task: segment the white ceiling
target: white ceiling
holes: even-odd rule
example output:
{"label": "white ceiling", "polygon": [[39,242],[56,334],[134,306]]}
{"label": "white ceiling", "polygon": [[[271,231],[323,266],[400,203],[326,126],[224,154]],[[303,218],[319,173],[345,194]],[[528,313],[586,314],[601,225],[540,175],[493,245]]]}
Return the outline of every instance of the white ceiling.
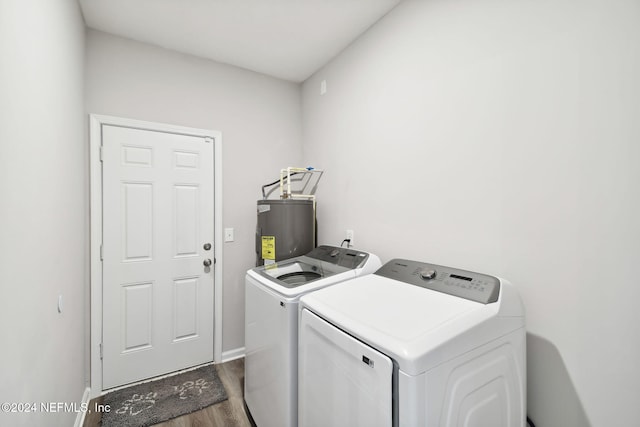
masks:
{"label": "white ceiling", "polygon": [[324,65],[402,0],[78,0],[88,27],[135,40],[225,63],[295,82],[302,82]]}

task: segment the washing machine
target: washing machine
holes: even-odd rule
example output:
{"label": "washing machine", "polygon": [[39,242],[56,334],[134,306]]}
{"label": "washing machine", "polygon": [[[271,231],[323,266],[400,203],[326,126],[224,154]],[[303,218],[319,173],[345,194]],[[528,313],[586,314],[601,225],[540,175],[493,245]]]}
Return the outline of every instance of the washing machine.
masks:
{"label": "washing machine", "polygon": [[393,259],[373,274],[347,281],[302,297],[299,306],[299,426],[337,426],[513,427],[524,426],[526,421],[525,321],[523,306],[515,288],[507,281],[489,275],[404,259]]}
{"label": "washing machine", "polygon": [[305,255],[252,269],[247,272],[245,280],[245,361],[244,396],[245,403],[255,424],[260,427],[284,427],[297,425],[297,358],[298,336],[298,305],[301,295],[353,278],[375,272],[381,265],[380,259],[374,254],[351,249],[328,246],[320,246]]}

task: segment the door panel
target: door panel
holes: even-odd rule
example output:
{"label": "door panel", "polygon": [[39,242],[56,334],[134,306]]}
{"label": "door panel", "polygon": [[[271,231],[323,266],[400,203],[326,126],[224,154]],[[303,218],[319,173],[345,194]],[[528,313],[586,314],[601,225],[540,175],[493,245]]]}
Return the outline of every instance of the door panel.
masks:
{"label": "door panel", "polygon": [[204,259],[213,259],[213,249],[205,250],[202,245],[213,242],[213,144],[201,137],[105,125],[103,133],[103,389],[113,387],[213,361],[213,267],[203,265]]}
{"label": "door panel", "polygon": [[199,236],[198,223],[198,214],[199,208],[198,204],[199,198],[199,187],[194,185],[174,185],[175,227],[174,256],[197,256]]}
{"label": "door panel", "polygon": [[123,198],[122,226],[121,233],[123,237],[122,242],[124,246],[123,255],[123,261],[135,261],[152,260],[152,252],[153,240],[152,235],[153,213],[153,185],[150,183],[143,183],[123,182],[122,186]]}
{"label": "door panel", "polygon": [[197,336],[198,303],[198,277],[181,279],[174,281],[174,326],[172,338],[174,342],[180,340]]}
{"label": "door panel", "polygon": [[151,346],[152,295],[153,291],[153,283],[142,283],[126,285],[122,287],[124,318],[124,342],[123,351],[125,352]]}

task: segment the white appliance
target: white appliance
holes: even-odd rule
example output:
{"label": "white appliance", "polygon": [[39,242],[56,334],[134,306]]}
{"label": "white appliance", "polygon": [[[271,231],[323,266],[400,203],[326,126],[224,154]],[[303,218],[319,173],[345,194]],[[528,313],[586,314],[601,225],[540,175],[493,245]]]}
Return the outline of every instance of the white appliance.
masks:
{"label": "white appliance", "polygon": [[302,297],[300,303],[299,350],[299,427],[338,426],[512,427],[524,426],[526,421],[525,323],[523,306],[515,289],[507,281],[487,275],[414,261],[395,259],[386,264],[374,274],[347,281]]}
{"label": "white appliance", "polygon": [[298,336],[298,305],[300,297],[306,293],[366,274],[375,272],[382,264],[376,255],[351,249],[328,246],[320,246],[305,255],[268,265],[257,267],[247,272],[245,283],[245,360],[244,399],[251,416],[258,427],[284,427],[297,425],[297,358]]}

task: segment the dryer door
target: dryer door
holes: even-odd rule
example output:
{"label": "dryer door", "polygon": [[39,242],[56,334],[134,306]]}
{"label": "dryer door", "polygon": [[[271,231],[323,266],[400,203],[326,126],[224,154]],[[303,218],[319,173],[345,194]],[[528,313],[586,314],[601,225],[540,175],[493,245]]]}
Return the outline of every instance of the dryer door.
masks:
{"label": "dryer door", "polygon": [[299,335],[299,363],[298,418],[300,427],[353,426],[392,426],[392,386],[393,364],[391,359],[342,331],[306,309],[301,311]]}

